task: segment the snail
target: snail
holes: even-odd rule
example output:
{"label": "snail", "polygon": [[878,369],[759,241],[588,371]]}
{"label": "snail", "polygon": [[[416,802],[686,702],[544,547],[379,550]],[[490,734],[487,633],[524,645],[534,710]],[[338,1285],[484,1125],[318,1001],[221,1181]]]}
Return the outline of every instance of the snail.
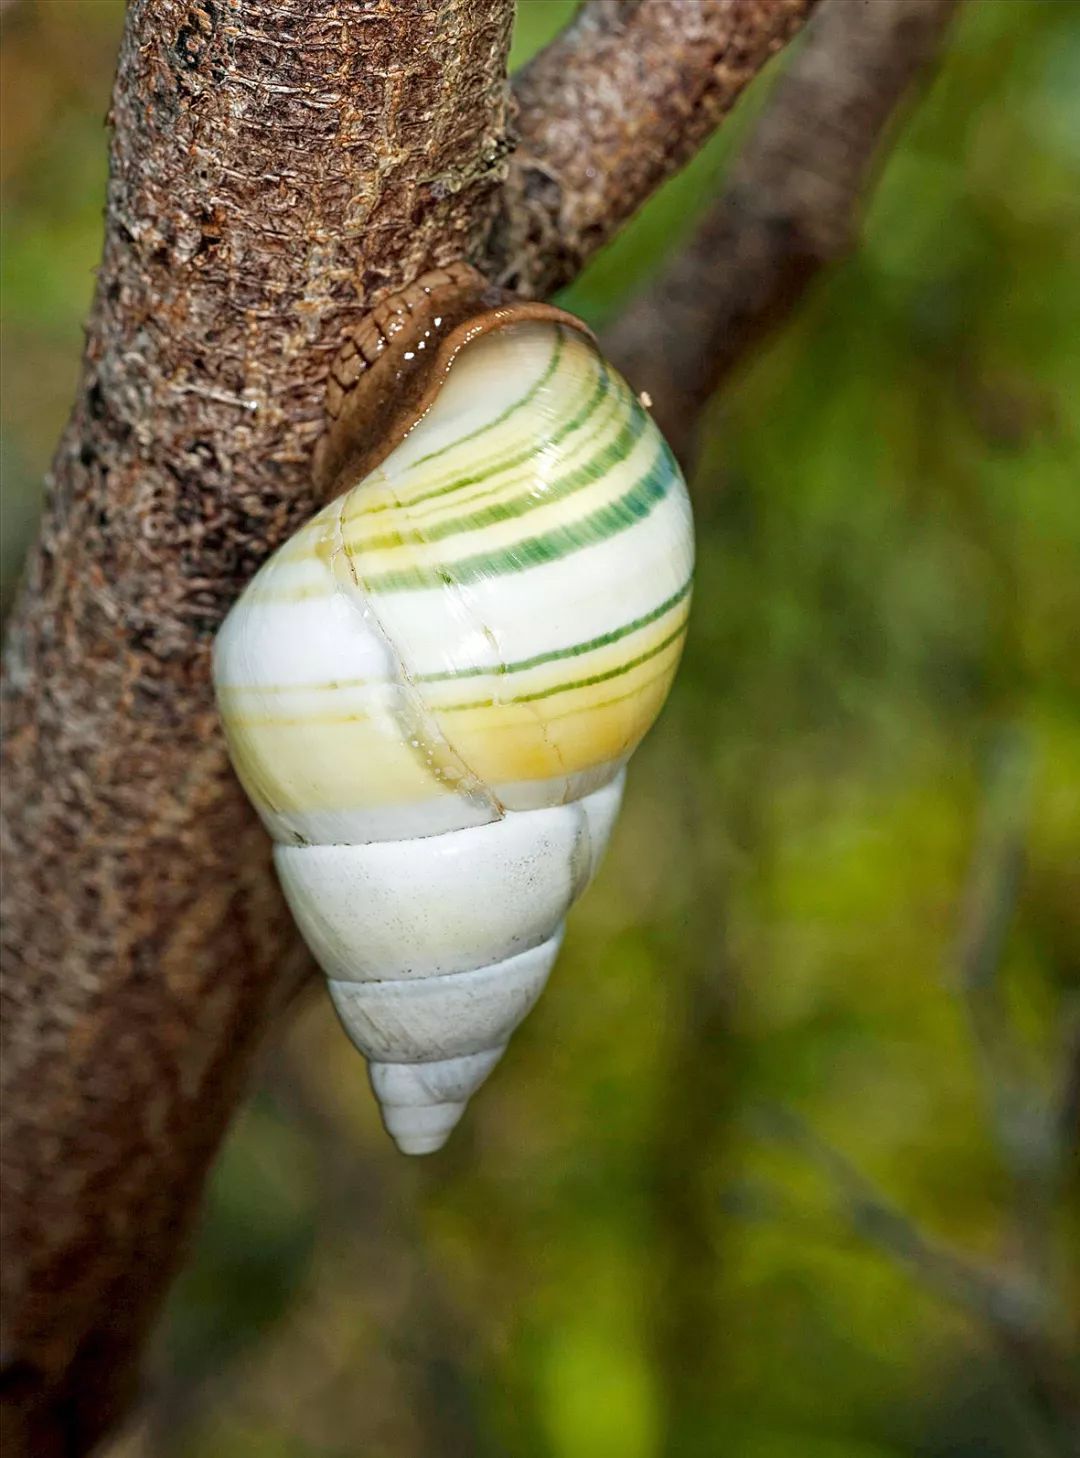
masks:
{"label": "snail", "polygon": [[428,273],[368,316],[341,349],[327,390],[328,429],[316,452],[316,482],[331,500],[266,561],[228,613],[213,647],[216,695],[234,769],[273,839],[276,870],[295,919],[323,973],[344,1028],[365,1056],[387,1130],[404,1153],[439,1149],[549,978],[569,910],[596,870],[619,809],[627,760],[662,708],[680,656],[690,603],[693,545],[689,500],[675,460],[644,406],[601,355],[586,325],[553,306],[518,300],[492,287],[468,264]]}

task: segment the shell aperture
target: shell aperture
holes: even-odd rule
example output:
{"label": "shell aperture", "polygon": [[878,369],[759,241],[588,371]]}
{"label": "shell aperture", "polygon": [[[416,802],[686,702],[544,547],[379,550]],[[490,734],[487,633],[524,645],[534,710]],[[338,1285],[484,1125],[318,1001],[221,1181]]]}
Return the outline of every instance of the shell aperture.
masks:
{"label": "shell aperture", "polygon": [[660,710],[678,664],[689,607],[693,546],[688,498],[676,464],[647,412],[587,339],[557,322],[511,323],[470,343],[459,355],[429,410],[374,472],[346,489],[269,558],[230,612],[215,643],[214,681],[234,767],[274,840],[277,870],[297,923],[325,973],[345,1028],[367,1058],[388,1129],[406,1153],[438,1149],[542,989],[556,955],[567,911],[596,868],[618,810],[626,761]]}

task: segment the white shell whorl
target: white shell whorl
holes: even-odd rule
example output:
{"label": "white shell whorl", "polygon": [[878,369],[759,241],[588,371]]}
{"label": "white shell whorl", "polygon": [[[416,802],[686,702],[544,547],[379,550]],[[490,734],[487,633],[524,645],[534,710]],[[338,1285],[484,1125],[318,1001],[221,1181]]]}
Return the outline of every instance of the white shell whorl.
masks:
{"label": "white shell whorl", "polygon": [[471,1095],[494,1067],[513,1031],[538,999],[556,958],[567,913],[598,865],[620,806],[624,774],[579,802],[540,810],[513,812],[488,825],[413,840],[352,845],[274,847],[278,875],[302,933],[327,976],[332,1000],[350,1037],[370,1061],[373,1084],[388,1130],[405,1153],[423,1153],[442,1145]]}

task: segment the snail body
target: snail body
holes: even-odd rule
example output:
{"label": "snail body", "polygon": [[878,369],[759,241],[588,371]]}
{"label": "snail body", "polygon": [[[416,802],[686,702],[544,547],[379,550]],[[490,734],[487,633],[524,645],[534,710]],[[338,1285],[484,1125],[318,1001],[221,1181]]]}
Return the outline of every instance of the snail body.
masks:
{"label": "snail body", "polygon": [[437,384],[409,383],[411,419],[385,446],[351,450],[362,401],[352,403],[353,424],[331,441],[328,467],[339,493],[268,560],[233,607],[214,645],[215,687],[235,769],[271,835],[279,880],[346,1028],[367,1059],[388,1130],[405,1153],[438,1149],[543,988],[558,950],[567,912],[596,869],[618,812],[628,758],[659,712],[675,672],[686,628],[693,550],[688,498],[674,459],[645,409],[575,321],[545,306],[492,304],[469,271],[453,288],[468,295],[449,351],[434,338],[440,298],[409,314],[407,338],[380,358],[383,371],[427,348]]}

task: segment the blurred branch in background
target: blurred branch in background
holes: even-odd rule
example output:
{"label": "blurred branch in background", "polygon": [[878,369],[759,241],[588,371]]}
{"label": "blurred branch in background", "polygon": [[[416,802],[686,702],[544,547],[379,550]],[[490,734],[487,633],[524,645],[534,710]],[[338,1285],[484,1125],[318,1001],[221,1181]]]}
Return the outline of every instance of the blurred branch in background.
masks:
{"label": "blurred branch in background", "polygon": [[826,0],[808,26],[800,49],[776,85],[762,118],[743,147],[718,199],[686,246],[605,335],[605,344],[616,363],[651,399],[653,413],[686,469],[694,463],[700,410],[763,335],[786,318],[822,267],[844,256],[854,245],[864,193],[882,156],[895,113],[933,63],[959,0]]}
{"label": "blurred branch in background", "polygon": [[1031,747],[1018,730],[1000,732],[991,746],[981,815],[963,904],[956,953],[956,986],[966,1012],[983,1078],[984,1100],[1001,1156],[1014,1188],[1014,1227],[1029,1267],[1047,1282],[1058,1274],[1050,1264],[1054,1203],[1070,1157],[1076,1155],[1077,1127],[1069,1125],[1070,1068],[1076,1055],[1067,1034],[1063,1041],[1064,1078],[1051,1078],[1050,1087],[1042,1086],[1011,1017],[1008,995],[1001,978],[1002,961],[1023,872],[1033,772]]}
{"label": "blurred branch in background", "polygon": [[[1038,1438],[1052,1453],[1071,1458],[1080,1450],[1080,1352],[1056,1290],[1047,1290],[1033,1273],[989,1269],[931,1236],[884,1195],[847,1159],[790,1109],[762,1108],[752,1118],[762,1137],[785,1144],[818,1169],[831,1189],[839,1215],[854,1234],[905,1268],[932,1293],[958,1307],[994,1339],[1039,1423]],[[742,1219],[778,1219],[830,1241],[843,1232],[831,1222],[809,1220],[772,1188],[748,1185],[729,1191],[726,1203],[731,1213]]]}

